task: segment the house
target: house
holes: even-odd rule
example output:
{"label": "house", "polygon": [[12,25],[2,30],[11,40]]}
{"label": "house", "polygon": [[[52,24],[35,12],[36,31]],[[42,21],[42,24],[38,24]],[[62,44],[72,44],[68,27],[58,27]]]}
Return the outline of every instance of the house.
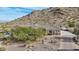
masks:
{"label": "house", "polygon": [[38,28],[42,28],[46,30],[46,34],[49,35],[60,35],[60,27],[54,26],[48,25],[50,24],[43,24],[45,25],[34,23],[27,23],[26,27],[27,25],[27,27]]}
{"label": "house", "polygon": [[52,26],[48,25],[44,24],[46,25],[38,25],[36,26],[42,28],[46,30],[46,34],[49,35],[60,35],[60,28],[56,26]]}

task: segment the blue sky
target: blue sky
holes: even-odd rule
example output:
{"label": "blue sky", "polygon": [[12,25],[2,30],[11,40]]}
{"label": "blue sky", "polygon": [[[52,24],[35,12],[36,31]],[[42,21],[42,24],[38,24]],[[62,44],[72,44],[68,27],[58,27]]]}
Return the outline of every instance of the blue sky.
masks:
{"label": "blue sky", "polygon": [[41,10],[46,8],[48,7],[0,7],[0,22],[5,22],[13,20],[17,18],[21,17],[30,13],[34,10]]}

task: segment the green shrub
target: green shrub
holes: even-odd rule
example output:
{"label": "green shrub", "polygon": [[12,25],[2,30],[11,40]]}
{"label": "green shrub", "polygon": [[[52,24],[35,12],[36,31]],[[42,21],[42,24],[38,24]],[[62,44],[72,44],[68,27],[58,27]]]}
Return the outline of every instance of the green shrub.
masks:
{"label": "green shrub", "polygon": [[75,24],[77,25],[74,27],[74,34],[79,35],[79,24]]}
{"label": "green shrub", "polygon": [[25,42],[28,41],[36,41],[38,37],[39,38],[43,36],[44,34],[45,36],[45,30],[41,28],[37,28],[37,29],[30,27],[18,27],[16,28],[11,30],[12,36],[11,34],[12,38],[16,38],[16,40]]}
{"label": "green shrub", "polygon": [[68,28],[69,27],[74,27],[75,26],[75,22],[73,21],[67,21]]}

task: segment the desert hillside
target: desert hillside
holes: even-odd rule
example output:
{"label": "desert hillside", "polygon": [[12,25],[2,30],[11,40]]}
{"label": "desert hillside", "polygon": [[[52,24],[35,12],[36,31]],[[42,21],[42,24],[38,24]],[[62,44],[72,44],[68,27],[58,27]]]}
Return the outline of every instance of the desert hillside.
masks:
{"label": "desert hillside", "polygon": [[13,26],[20,25],[18,26],[22,25],[20,26],[25,26],[29,23],[43,25],[48,25],[55,26],[53,25],[58,26],[67,26],[66,22],[67,23],[69,21],[73,21],[77,23],[78,21],[79,23],[79,8],[75,7],[49,7],[49,8],[41,10],[35,10],[31,13],[20,18],[15,19],[15,20],[8,23],[6,23],[12,27]]}

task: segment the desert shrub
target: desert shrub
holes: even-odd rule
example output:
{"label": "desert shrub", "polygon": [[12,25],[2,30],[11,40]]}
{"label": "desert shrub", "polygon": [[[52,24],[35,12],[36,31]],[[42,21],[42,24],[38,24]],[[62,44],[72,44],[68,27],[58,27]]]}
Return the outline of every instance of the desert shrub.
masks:
{"label": "desert shrub", "polygon": [[75,26],[75,22],[73,21],[67,21],[68,28],[69,27],[74,27]]}
{"label": "desert shrub", "polygon": [[2,43],[3,44],[7,45],[11,43],[11,39],[5,38]]}
{"label": "desert shrub", "polygon": [[77,25],[74,27],[74,33],[73,31],[74,34],[79,35],[79,24],[75,24]]}
{"label": "desert shrub", "polygon": [[16,28],[11,30],[12,35],[11,36],[11,37],[16,39],[16,40],[25,42],[28,41],[36,41],[38,37],[39,38],[42,37],[45,33],[44,29],[40,28],[34,29],[36,28],[28,27],[18,27]]}
{"label": "desert shrub", "polygon": [[79,35],[79,29],[78,28],[74,28],[74,32],[73,33],[77,35]]}

